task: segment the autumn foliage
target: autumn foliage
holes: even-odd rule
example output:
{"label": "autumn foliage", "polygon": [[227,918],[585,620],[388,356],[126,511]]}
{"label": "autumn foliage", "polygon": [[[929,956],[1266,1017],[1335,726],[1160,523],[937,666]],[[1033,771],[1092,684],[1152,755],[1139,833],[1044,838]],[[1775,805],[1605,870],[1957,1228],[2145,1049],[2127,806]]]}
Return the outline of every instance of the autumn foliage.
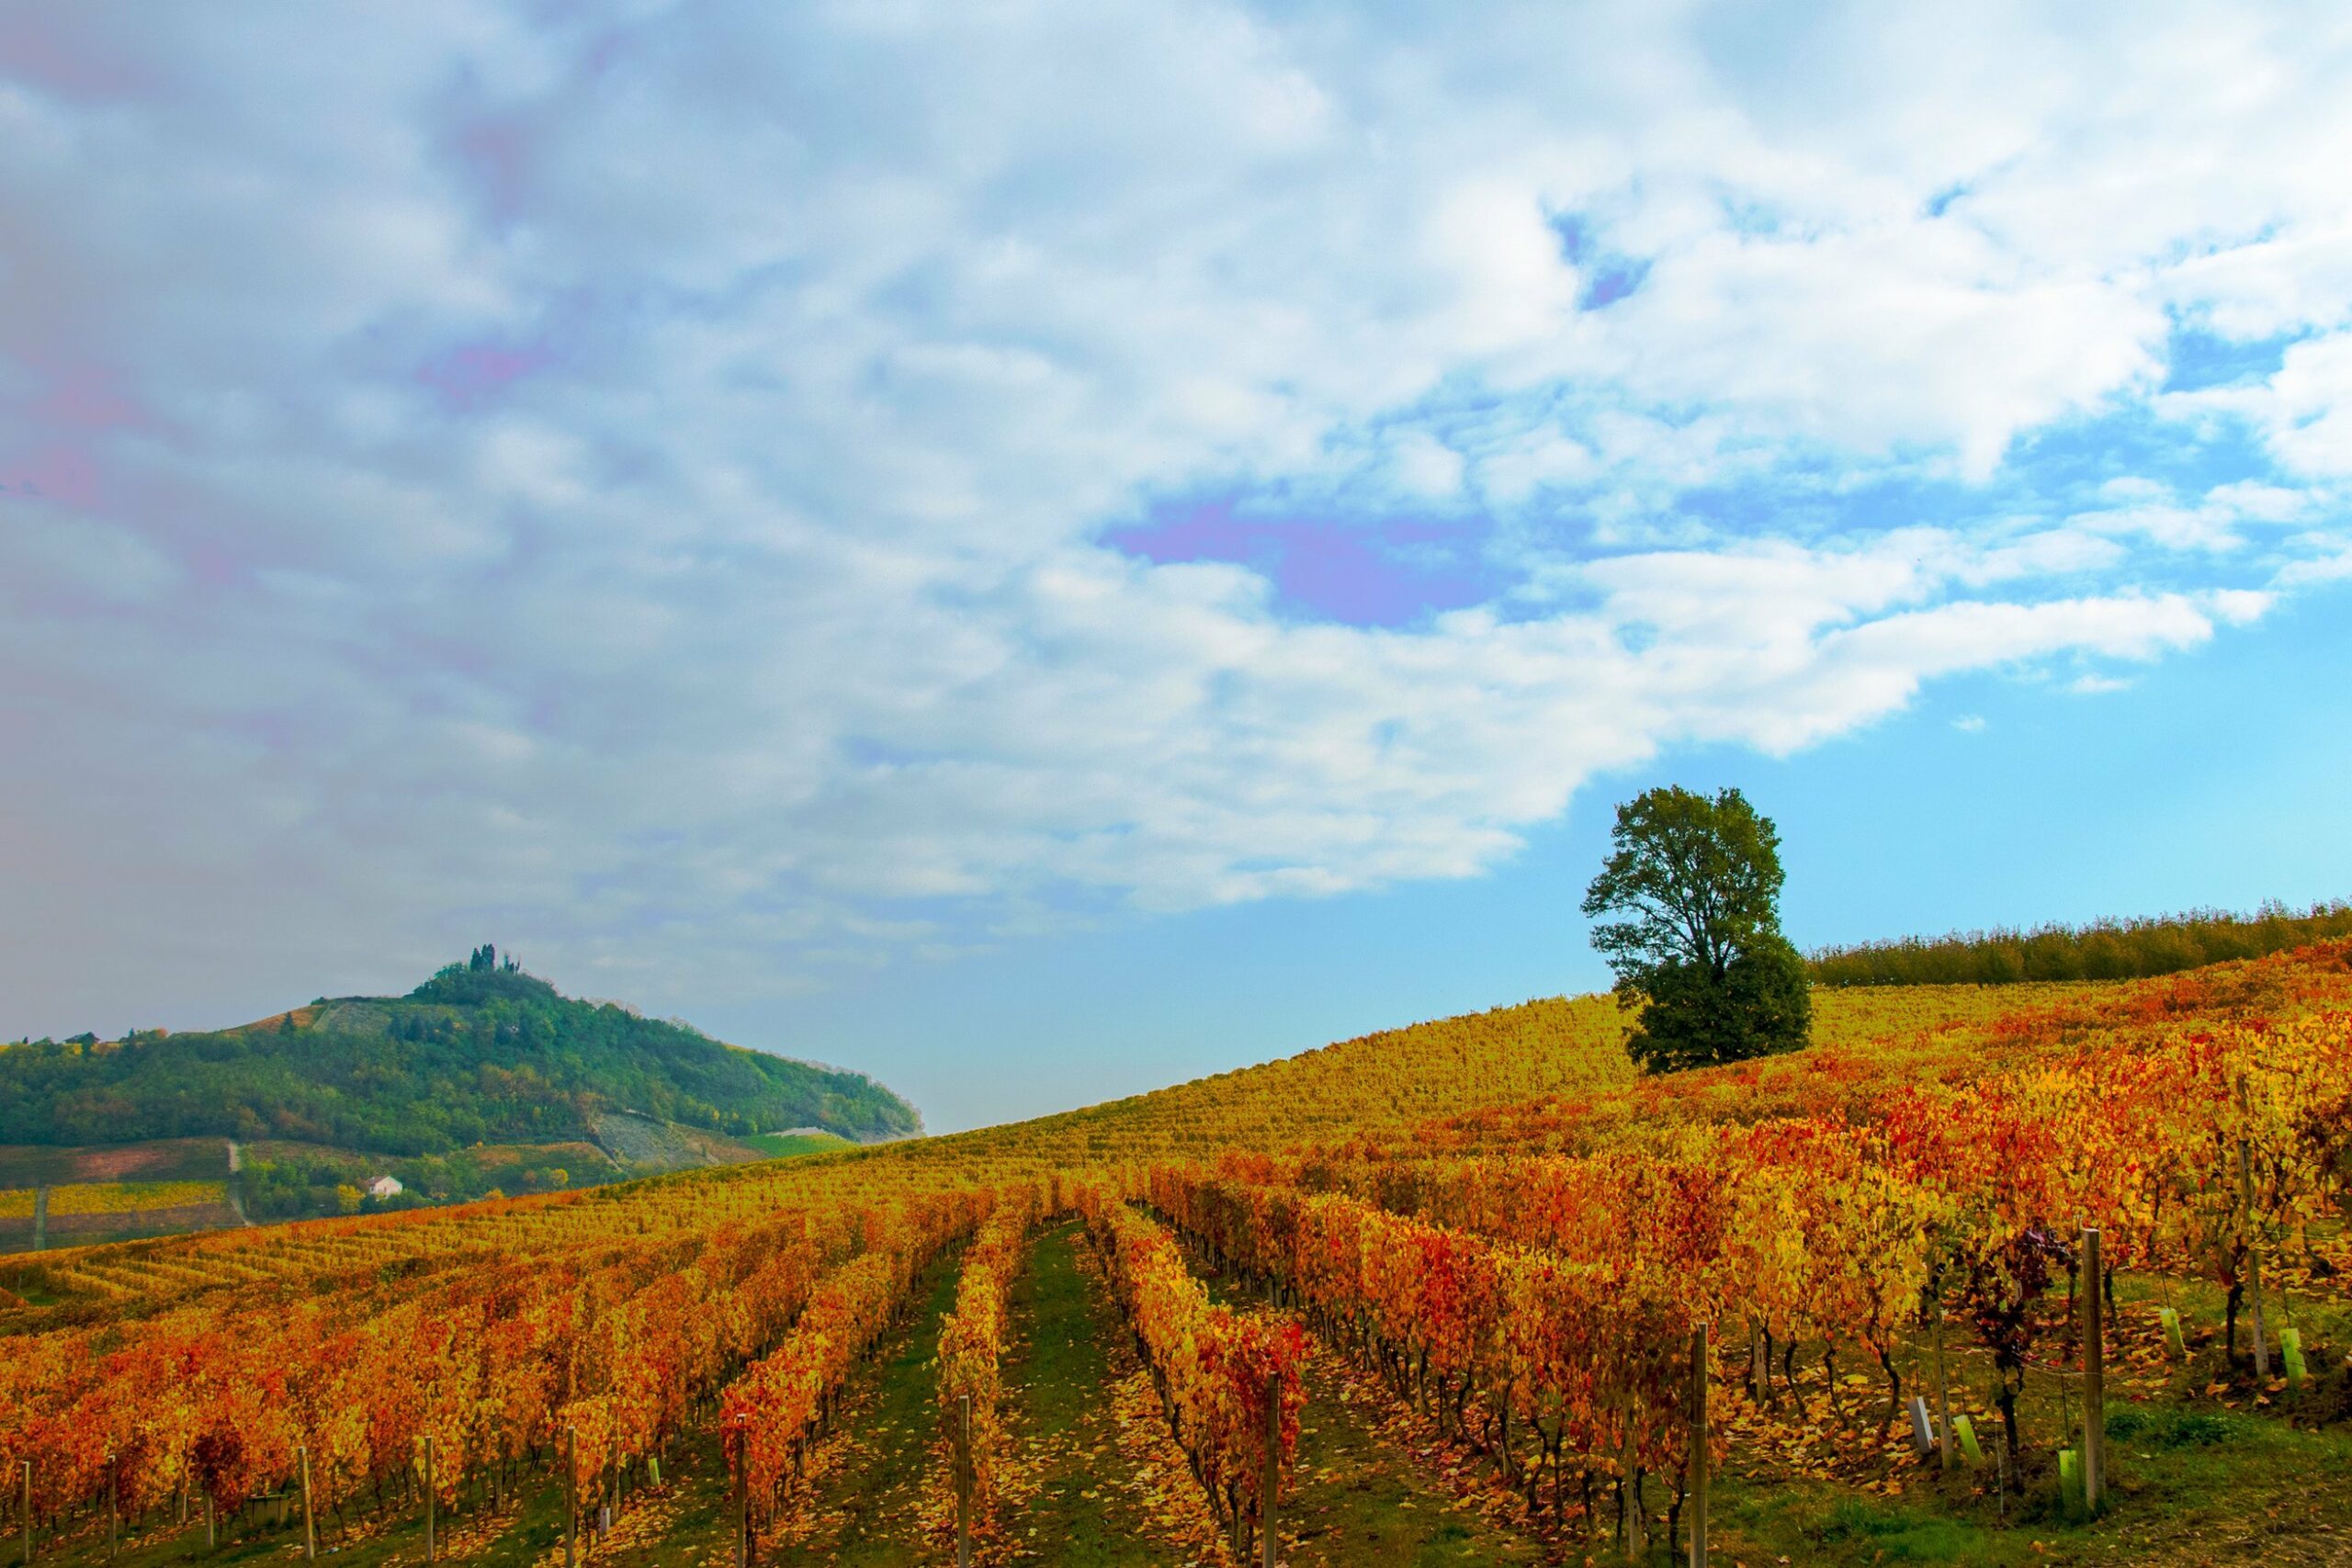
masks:
{"label": "autumn foliage", "polygon": [[[1713,1326],[1715,1378],[1767,1408],[1815,1376],[1842,1418],[1885,1423],[1906,1391],[1896,1347],[1934,1321],[1979,1348],[2003,1408],[2025,1367],[2064,1365],[2073,1350],[2059,1298],[2085,1288],[2074,1240],[2097,1224],[2109,1267],[2212,1281],[2241,1332],[2256,1280],[2316,1294],[2352,1276],[2352,943],[2219,968],[2110,986],[1854,989],[1820,995],[1811,1049],[1725,1067],[1642,1078],[1608,1053],[1623,1022],[1608,998],[1541,1004],[1363,1041],[1134,1102],[961,1136],[574,1193],[40,1255],[11,1262],[0,1304],[0,1475],[31,1462],[35,1515],[44,1523],[111,1495],[131,1511],[208,1495],[224,1509],[286,1486],[304,1450],[323,1521],[551,1468],[568,1450],[583,1507],[684,1433],[718,1428],[757,1515],[791,1484],[856,1369],[959,1247],[962,1271],[935,1373],[943,1424],[971,1396],[981,1517],[1000,1501],[1007,1292],[1038,1219],[1078,1206],[1173,1428],[1228,1523],[1261,1519],[1272,1399],[1278,1473],[1292,1464],[1309,1343],[1373,1369],[1451,1440],[1483,1451],[1534,1512],[1592,1511],[1625,1483],[1677,1475],[1687,1459],[1690,1329]],[[1216,1272],[1271,1311],[1218,1306],[1198,1277]]]}
{"label": "autumn foliage", "polygon": [[1082,1189],[1077,1201],[1170,1420],[1203,1485],[1226,1518],[1249,1523],[1263,1518],[1270,1427],[1280,1424],[1274,1456],[1277,1483],[1295,1457],[1303,1390],[1304,1337],[1295,1321],[1213,1305],[1166,1229],[1102,1186]]}
{"label": "autumn foliage", "polygon": [[[986,1535],[994,1523],[999,1494],[1000,1463],[1005,1446],[1001,1409],[1001,1364],[1005,1347],[1007,1302],[1029,1237],[1039,1217],[1044,1200],[1035,1187],[1003,1190],[964,1258],[955,1306],[941,1326],[935,1382],[945,1490],[952,1498],[958,1485],[956,1471],[959,1451],[968,1463],[975,1531]],[[966,1400],[969,1402],[969,1433],[962,1430]]]}

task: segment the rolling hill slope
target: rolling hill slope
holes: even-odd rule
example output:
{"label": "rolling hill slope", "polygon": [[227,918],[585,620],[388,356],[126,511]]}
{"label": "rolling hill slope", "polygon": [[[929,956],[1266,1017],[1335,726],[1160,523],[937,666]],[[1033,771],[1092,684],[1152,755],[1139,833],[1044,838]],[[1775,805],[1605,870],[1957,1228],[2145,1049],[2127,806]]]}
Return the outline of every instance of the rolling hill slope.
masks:
{"label": "rolling hill slope", "polygon": [[[849,1146],[917,1134],[921,1119],[902,1099],[862,1075],[729,1045],[682,1024],[648,1020],[617,1004],[572,1000],[484,948],[403,996],[328,998],[241,1028],[197,1032],[135,1032],[121,1041],[27,1042],[0,1048],[0,1247],[47,1245],[575,1186],[654,1172],[763,1159],[776,1152],[742,1139],[814,1128]],[[366,1185],[387,1175],[401,1184],[395,1199],[365,1195]],[[182,1189],[191,1180],[210,1184],[200,1197]]]}
{"label": "rolling hill slope", "polygon": [[911,1106],[864,1076],[728,1045],[679,1024],[646,1020],[616,1004],[567,999],[546,981],[508,967],[452,965],[403,998],[333,998],[241,1028],[198,1033],[136,1032],[120,1042],[37,1042],[0,1049],[0,1144],[73,1145],[189,1137],[289,1139],[401,1155],[436,1154],[480,1143],[581,1136],[599,1111],[617,1111],[732,1135],[810,1125],[871,1142],[920,1130]]}

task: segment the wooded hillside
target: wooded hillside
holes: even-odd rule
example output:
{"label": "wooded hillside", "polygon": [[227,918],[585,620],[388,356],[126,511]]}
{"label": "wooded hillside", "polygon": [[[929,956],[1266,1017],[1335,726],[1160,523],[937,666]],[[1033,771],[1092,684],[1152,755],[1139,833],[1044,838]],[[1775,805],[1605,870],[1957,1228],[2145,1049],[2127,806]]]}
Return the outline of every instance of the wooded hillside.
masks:
{"label": "wooded hillside", "polygon": [[329,998],[243,1028],[186,1034],[138,1030],[119,1042],[40,1040],[0,1048],[0,1144],[74,1145],[198,1136],[293,1140],[399,1155],[435,1154],[486,1142],[537,1142],[586,1135],[593,1116],[612,1110],[736,1135],[816,1126],[864,1142],[917,1133],[920,1120],[907,1101],[865,1076],[729,1045],[683,1025],[641,1018],[621,1005],[574,1000],[483,948],[401,998]]}

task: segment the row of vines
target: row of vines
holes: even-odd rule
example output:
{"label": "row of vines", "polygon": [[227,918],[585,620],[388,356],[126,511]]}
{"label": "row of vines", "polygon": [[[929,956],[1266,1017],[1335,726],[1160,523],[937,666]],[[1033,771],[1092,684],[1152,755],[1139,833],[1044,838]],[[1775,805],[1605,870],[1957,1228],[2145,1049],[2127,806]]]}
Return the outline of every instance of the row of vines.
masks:
{"label": "row of vines", "polygon": [[[1951,1323],[1990,1367],[2011,1461],[2019,1458],[2018,1399],[2027,1370],[2076,1355],[2075,1292],[2112,1292],[2116,1269],[2212,1280],[2227,1302],[2229,1354],[2248,1314],[2258,1343],[2294,1342],[2292,1324],[2260,1318],[2261,1281],[2308,1287],[2341,1268],[2341,1224],[2352,1179],[2352,1013],[2332,1010],[2289,1020],[2162,1025],[1969,1081],[1840,1086],[1826,1108],[1749,1123],[1663,1115],[1570,1153],[1481,1152],[1440,1139],[1356,1139],[1332,1149],[1156,1166],[1144,1192],[1213,1262],[1291,1296],[1323,1337],[1355,1355],[1494,1463],[1534,1511],[1596,1517],[1595,1486],[1614,1489],[1618,1517],[1638,1516],[1645,1475],[1681,1476],[1687,1465],[1690,1336],[1702,1324],[1746,1348],[1747,1392],[1761,1404],[1794,1392],[1796,1348],[1818,1354],[1833,1410],[1846,1384],[1838,1359],[1851,1356],[1884,1379],[1881,1439],[1906,1393],[1895,1350]],[[2082,1280],[2073,1240],[2086,1224],[2104,1234],[2103,1279]]]}
{"label": "row of vines", "polygon": [[15,1337],[0,1365],[0,1461],[13,1476],[30,1465],[33,1522],[53,1530],[102,1500],[133,1517],[204,1497],[224,1513],[289,1486],[306,1455],[314,1507],[335,1529],[407,1499],[421,1483],[447,1507],[571,1458],[574,1496],[588,1510],[663,1450],[688,1423],[720,1415],[734,1425],[753,1478],[772,1478],[915,1272],[979,1221],[985,1193],[918,1194],[820,1213],[787,1211],[697,1234],[605,1239],[560,1252],[500,1261],[470,1257],[441,1269],[394,1256],[365,1285],[296,1296],[277,1289],[180,1305],[143,1318]]}
{"label": "row of vines", "polygon": [[1078,1193],[1078,1205],[1178,1441],[1214,1506],[1231,1530],[1235,1557],[1247,1560],[1253,1533],[1262,1529],[1295,1457],[1305,1392],[1301,1374],[1306,1344],[1295,1323],[1269,1314],[1242,1313],[1213,1303],[1166,1230],[1106,1188],[1090,1186]]}
{"label": "row of vines", "polygon": [[910,1146],[531,1201],[96,1251],[40,1264],[62,1305],[10,1308],[0,1372],[0,1474],[31,1467],[35,1519],[51,1529],[106,1497],[134,1514],[201,1495],[225,1509],[285,1487],[305,1454],[319,1510],[338,1526],[425,1486],[447,1504],[571,1459],[571,1485],[589,1508],[692,1426],[718,1426],[751,1530],[773,1517],[835,1412],[849,1371],[903,1313],[933,1260],[967,1247],[935,1374],[948,1475],[985,1529],[998,1507],[1006,1301],[1023,1247],[1045,1214],[1078,1208],[1177,1438],[1238,1545],[1261,1526],[1295,1453],[1305,1339],[1291,1318],[1218,1306],[1193,1277],[1179,1240],[1296,1307],[1318,1336],[1375,1370],[1454,1438],[1484,1450],[1532,1513],[1644,1516],[1645,1485],[1687,1467],[1690,1331],[1710,1325],[1760,1404],[1794,1393],[1802,1345],[1839,1400],[1845,1364],[1876,1371],[1882,1433],[1907,1393],[1897,1346],[1946,1325],[1990,1367],[2012,1457],[2024,1371],[2073,1353],[2058,1289],[2109,1291],[2111,1280],[2078,1280],[2072,1237],[2097,1224],[2110,1269],[2212,1281],[2226,1300],[2232,1345],[2283,1282],[2312,1290],[2352,1265],[2343,1236],[2352,1181],[2352,990],[2342,946],[2160,983],[2009,997],[1862,996],[1815,1050],[1734,1069],[1634,1081],[1590,1054],[1613,1003],[1560,1004],[1455,1021],[1414,1048],[1412,1032],[1193,1086],[1122,1121],[1119,1106]]}

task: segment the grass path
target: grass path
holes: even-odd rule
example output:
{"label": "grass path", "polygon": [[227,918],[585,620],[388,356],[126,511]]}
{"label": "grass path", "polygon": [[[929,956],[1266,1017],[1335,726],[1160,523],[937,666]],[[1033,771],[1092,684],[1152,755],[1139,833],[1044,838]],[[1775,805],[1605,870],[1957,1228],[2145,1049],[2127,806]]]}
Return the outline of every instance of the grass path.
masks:
{"label": "grass path", "polygon": [[[1490,1564],[1541,1562],[1546,1559],[1542,1543],[1498,1527],[1479,1514],[1423,1465],[1388,1421],[1387,1400],[1365,1380],[1350,1375],[1339,1353],[1310,1335],[1312,1349],[1305,1377],[1308,1401],[1303,1415],[1295,1475],[1295,1490],[1277,1520],[1285,1568],[1349,1568],[1374,1563],[1421,1568],[1468,1562]],[[1204,1280],[1215,1300],[1241,1305],[1223,1278],[1208,1277]]]}
{"label": "grass path", "polygon": [[934,1266],[909,1323],[884,1342],[879,1355],[856,1374],[835,1430],[820,1446],[816,1460],[817,1483],[808,1517],[763,1547],[762,1562],[835,1565],[839,1568],[896,1568],[941,1559],[941,1550],[921,1514],[933,1461],[934,1370],[941,1322],[954,1305],[959,1269],[953,1258]]}
{"label": "grass path", "polygon": [[1012,1332],[1003,1382],[1008,1392],[1012,1506],[1006,1509],[1004,1538],[991,1561],[1047,1562],[1076,1568],[1117,1568],[1198,1561],[1216,1529],[1180,1451],[1167,1432],[1125,1325],[1086,1248],[1082,1227],[1072,1223],[1048,1232],[1036,1242],[1011,1298]]}
{"label": "grass path", "polygon": [[1335,1352],[1317,1341],[1305,1375],[1308,1396],[1299,1444],[1296,1496],[1280,1521],[1284,1563],[1298,1565],[1382,1563],[1429,1565],[1472,1561],[1483,1563],[1532,1563],[1544,1560],[1541,1544],[1499,1529],[1462,1502],[1389,1433],[1382,1398],[1362,1380],[1345,1375]]}
{"label": "grass path", "polygon": [[[715,1427],[707,1426],[683,1433],[673,1442],[669,1460],[663,1465],[663,1486],[630,1493],[609,1537],[592,1544],[584,1561],[594,1568],[650,1568],[672,1563],[711,1564],[731,1568],[735,1512],[729,1472]],[[561,1547],[562,1498],[550,1495],[543,1527],[536,1528],[528,1518],[480,1558],[467,1560],[484,1568],[526,1568]]]}

